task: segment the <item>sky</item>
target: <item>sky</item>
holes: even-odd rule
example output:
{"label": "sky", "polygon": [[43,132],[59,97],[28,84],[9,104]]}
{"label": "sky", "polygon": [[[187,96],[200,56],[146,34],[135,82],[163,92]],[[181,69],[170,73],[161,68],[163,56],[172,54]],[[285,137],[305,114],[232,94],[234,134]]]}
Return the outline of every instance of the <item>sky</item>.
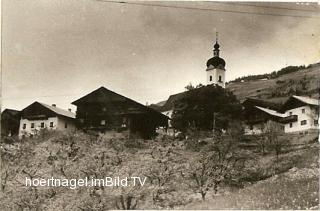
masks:
{"label": "sky", "polygon": [[[156,103],[167,99],[169,95],[184,91],[184,87],[191,82],[193,84],[206,83],[206,62],[211,57],[216,31],[219,32],[220,55],[226,62],[226,77],[227,81],[241,76],[268,73],[290,65],[306,65],[320,61],[320,27],[319,4],[277,3],[175,2],[152,2],[152,4],[185,7],[185,9],[104,2],[96,0],[40,0],[34,1],[2,0],[2,108],[22,109],[35,101],[52,104],[64,109],[71,108],[75,111],[75,107],[70,103],[102,86],[144,104]],[[221,10],[271,14],[280,14],[284,16],[221,12]],[[187,8],[205,8],[214,10],[192,10]],[[301,18],[290,16],[309,16]],[[147,5],[151,2],[139,2]],[[276,9],[280,7],[288,9]]]}

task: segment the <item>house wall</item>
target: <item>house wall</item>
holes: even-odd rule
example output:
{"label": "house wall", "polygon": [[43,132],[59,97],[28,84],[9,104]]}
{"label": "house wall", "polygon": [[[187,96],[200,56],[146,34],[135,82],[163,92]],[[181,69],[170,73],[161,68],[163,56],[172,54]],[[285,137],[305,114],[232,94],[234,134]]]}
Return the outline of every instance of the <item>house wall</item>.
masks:
{"label": "house wall", "polygon": [[171,119],[173,112],[173,110],[167,110],[169,111],[160,112],[163,114],[169,117],[170,118],[169,120],[168,118],[168,128],[171,128],[172,127],[171,120],[170,119]]}
{"label": "house wall", "polygon": [[[220,69],[216,68],[212,69],[209,69],[205,72],[207,72],[207,84],[216,84],[222,86],[224,89],[225,87],[225,70]],[[218,82],[219,80],[219,76],[223,77],[222,78],[222,82]],[[210,81],[210,76],[212,76],[212,81]]]}
{"label": "house wall", "polygon": [[[37,134],[40,130],[45,128],[50,130],[60,130],[73,131],[75,130],[75,126],[72,120],[71,119],[54,117],[49,117],[48,119],[34,120],[22,119],[20,120],[19,131],[19,135],[20,139],[24,134],[26,136],[33,135]],[[53,127],[50,127],[50,122],[53,122]],[[44,123],[44,128],[41,128],[41,123]],[[31,128],[31,124],[34,123],[34,128]],[[24,129],[23,130],[23,125],[26,124],[26,128]],[[67,128],[65,128],[65,123],[67,123]]]}
{"label": "house wall", "polygon": [[[314,124],[314,120],[319,119],[318,115],[316,114],[316,110],[312,108],[308,105],[305,106],[303,106],[296,108],[285,111],[287,112],[284,113],[288,116],[290,116],[290,112],[292,112],[291,115],[297,115],[297,120],[296,122],[292,122],[292,127],[290,127],[290,123],[287,123],[283,126],[285,126],[285,131],[286,133],[295,132],[311,129],[317,129],[318,127],[319,126]],[[304,121],[302,120],[307,120],[307,124],[303,125],[301,125],[301,121]],[[302,113],[302,109],[305,109],[305,113]]]}
{"label": "house wall", "polygon": [[262,124],[256,124],[251,126],[247,125],[245,127],[245,132],[243,132],[247,135],[261,134],[262,132]]}

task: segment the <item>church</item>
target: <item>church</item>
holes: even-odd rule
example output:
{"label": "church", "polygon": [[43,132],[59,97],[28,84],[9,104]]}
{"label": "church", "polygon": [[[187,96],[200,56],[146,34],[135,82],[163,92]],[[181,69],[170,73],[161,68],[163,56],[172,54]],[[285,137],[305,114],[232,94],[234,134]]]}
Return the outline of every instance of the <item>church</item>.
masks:
{"label": "church", "polygon": [[225,70],[226,63],[224,59],[219,56],[220,50],[220,46],[218,43],[218,38],[216,38],[216,43],[214,44],[213,57],[208,60],[207,63],[206,75],[207,77],[207,85],[209,85],[213,84],[218,85],[224,88],[225,88],[225,76],[226,68]]}
{"label": "church", "polygon": [[[218,42],[218,32],[216,35],[216,39],[215,43],[213,47],[213,57],[208,59],[206,65],[205,72],[207,72],[203,75],[206,76],[206,86],[212,86],[216,85],[225,88],[225,80],[226,68],[225,70],[226,63],[224,59],[220,57],[220,46]],[[161,106],[156,105],[154,104],[150,105],[150,107],[161,112],[163,114],[171,118],[173,113],[174,106],[174,102],[177,100],[181,99],[187,91],[179,93],[172,95],[170,95],[166,102]],[[170,129],[170,119],[168,124]],[[197,89],[200,89],[204,87],[201,87]]]}

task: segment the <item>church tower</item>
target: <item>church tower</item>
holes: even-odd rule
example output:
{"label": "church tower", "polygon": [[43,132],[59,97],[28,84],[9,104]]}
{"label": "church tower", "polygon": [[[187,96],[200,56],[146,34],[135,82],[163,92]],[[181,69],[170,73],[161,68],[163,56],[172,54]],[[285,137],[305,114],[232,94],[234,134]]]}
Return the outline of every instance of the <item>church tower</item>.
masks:
{"label": "church tower", "polygon": [[224,88],[225,88],[225,63],[224,59],[220,58],[219,56],[220,48],[219,50],[220,45],[218,43],[218,32],[216,35],[216,43],[214,44],[213,57],[208,60],[207,63],[207,67],[206,71],[207,75],[207,85],[214,84],[218,85]]}

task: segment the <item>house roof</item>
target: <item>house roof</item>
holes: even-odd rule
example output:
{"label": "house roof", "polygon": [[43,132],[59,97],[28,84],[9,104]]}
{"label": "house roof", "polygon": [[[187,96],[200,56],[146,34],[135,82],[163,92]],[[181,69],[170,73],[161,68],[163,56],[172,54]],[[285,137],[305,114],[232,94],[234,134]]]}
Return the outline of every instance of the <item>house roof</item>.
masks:
{"label": "house roof", "polygon": [[66,110],[53,106],[49,105],[39,102],[38,103],[52,111],[57,114],[63,116],[71,118],[75,118],[76,116],[76,114],[70,111]]}
{"label": "house roof", "polygon": [[255,106],[255,107],[264,112],[273,116],[280,117],[285,117],[285,114],[280,113],[274,110],[270,109],[257,106]]}
{"label": "house roof", "polygon": [[246,100],[241,103],[246,107],[249,106],[251,107],[258,106],[260,107],[274,110],[279,111],[281,107],[281,104],[276,103],[268,100],[265,100],[253,98],[247,98]]}
{"label": "house roof", "polygon": [[17,115],[21,112],[18,110],[10,109],[6,109],[1,113],[4,114],[2,113],[7,113],[13,116]]}
{"label": "house roof", "polygon": [[104,87],[101,87],[97,89],[88,94],[73,102],[71,103],[74,105],[78,106],[82,104],[89,103],[119,103],[117,102],[130,103],[131,105],[135,105],[135,108],[127,109],[126,113],[131,113],[131,114],[148,111],[166,118],[168,117],[164,115],[158,111],[146,106],[131,99],[114,92]]}
{"label": "house roof", "polygon": [[314,105],[318,106],[319,105],[319,101],[316,99],[302,96],[298,96],[294,95],[292,97],[306,104],[310,105]]}

